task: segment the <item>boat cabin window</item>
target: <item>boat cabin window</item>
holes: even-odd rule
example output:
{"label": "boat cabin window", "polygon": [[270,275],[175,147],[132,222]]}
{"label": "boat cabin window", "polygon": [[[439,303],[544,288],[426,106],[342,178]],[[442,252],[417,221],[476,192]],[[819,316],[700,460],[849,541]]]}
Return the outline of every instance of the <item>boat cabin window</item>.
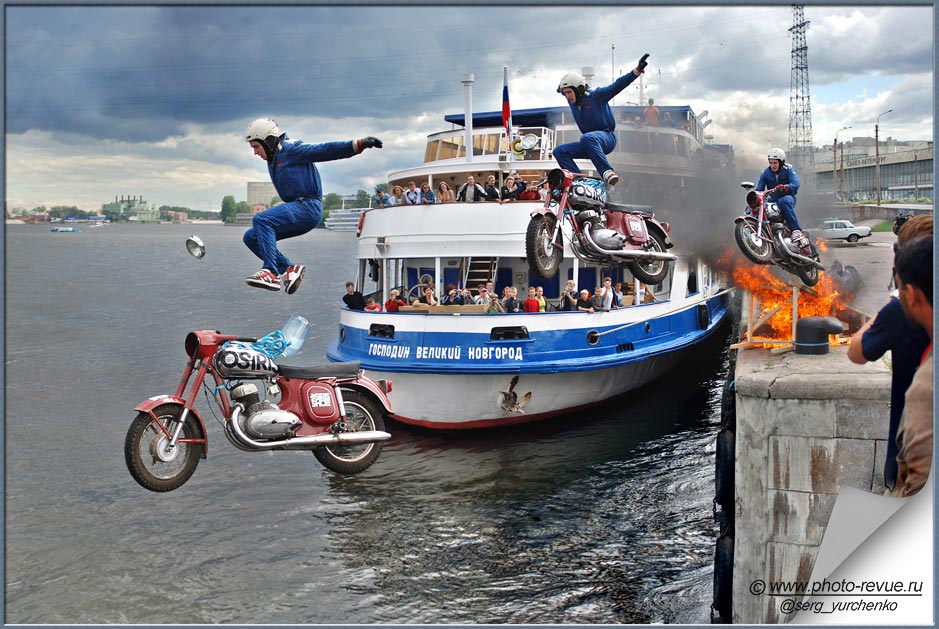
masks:
{"label": "boat cabin window", "polygon": [[387,324],[372,324],[370,326],[368,336],[371,337],[378,338],[393,339],[395,330],[393,325]]}
{"label": "boat cabin window", "polygon": [[524,340],[529,339],[529,334],[527,328],[524,326],[514,326],[510,327],[496,327],[491,329],[490,340],[493,341]]}

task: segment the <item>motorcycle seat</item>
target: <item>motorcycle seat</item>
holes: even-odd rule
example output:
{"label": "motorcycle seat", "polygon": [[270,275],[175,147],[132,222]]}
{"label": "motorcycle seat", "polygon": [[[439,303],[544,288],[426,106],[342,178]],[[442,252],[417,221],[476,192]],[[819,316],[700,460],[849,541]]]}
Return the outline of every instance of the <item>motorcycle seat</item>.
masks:
{"label": "motorcycle seat", "polygon": [[328,377],[355,377],[360,370],[360,361],[347,361],[315,366],[298,366],[278,365],[279,375],[286,378],[303,379],[314,379]]}
{"label": "motorcycle seat", "polygon": [[651,206],[632,204],[623,204],[611,203],[607,202],[605,206],[607,210],[614,211],[636,213],[647,216],[651,216],[653,215]]}

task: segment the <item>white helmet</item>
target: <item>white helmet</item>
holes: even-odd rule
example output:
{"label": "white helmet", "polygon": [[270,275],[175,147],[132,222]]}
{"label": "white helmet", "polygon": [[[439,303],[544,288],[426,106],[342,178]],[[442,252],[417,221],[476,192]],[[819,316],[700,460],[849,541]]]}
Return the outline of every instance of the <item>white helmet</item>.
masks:
{"label": "white helmet", "polygon": [[269,136],[279,137],[281,133],[275,121],[270,118],[259,118],[248,124],[245,133],[246,141],[258,140],[264,143]]}
{"label": "white helmet", "polygon": [[772,148],[768,151],[767,158],[770,160],[779,160],[781,163],[786,161],[786,156],[785,152],[780,148]]}
{"label": "white helmet", "polygon": [[585,78],[580,74],[576,72],[569,72],[562,77],[557,88],[557,92],[562,93],[563,88],[573,88],[579,97],[586,91],[587,84]]}

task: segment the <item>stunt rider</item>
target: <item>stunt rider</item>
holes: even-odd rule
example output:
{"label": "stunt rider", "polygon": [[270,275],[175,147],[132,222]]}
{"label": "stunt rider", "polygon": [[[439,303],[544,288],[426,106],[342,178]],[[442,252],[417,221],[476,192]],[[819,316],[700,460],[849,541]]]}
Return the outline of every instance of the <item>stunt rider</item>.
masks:
{"label": "stunt rider", "polygon": [[278,195],[284,202],[253,216],[253,226],[244,233],[243,242],[263,263],[263,269],[245,279],[248,285],[278,292],[282,285],[287,294],[293,294],[299,286],[305,272],[305,265],[293,264],[277,247],[277,241],[305,234],[318,226],[322,217],[322,184],[315,163],[352,157],[367,148],[382,148],[382,141],[371,136],[349,141],[311,144],[289,139],[279,129],[275,121],[270,118],[258,118],[247,126],[245,137],[256,155],[267,162],[270,176]]}
{"label": "stunt rider", "polygon": [[580,141],[559,145],[552,151],[560,167],[573,173],[581,173],[580,169],[575,165],[574,159],[589,158],[607,185],[614,186],[619,180],[619,176],[615,173],[606,157],[616,147],[615,122],[609,101],[641,75],[647,65],[648,52],[639,61],[636,68],[629,73],[622,76],[609,86],[589,90],[585,79],[581,74],[574,72],[566,73],[560,80],[557,91],[566,98],[570,106],[574,118],[582,134]]}
{"label": "stunt rider", "polygon": [[793,243],[800,247],[802,255],[811,255],[812,251],[809,240],[800,227],[794,210],[800,181],[797,171],[792,165],[786,163],[786,153],[780,148],[771,148],[767,153],[768,166],[762,173],[755,189],[759,191],[772,190],[768,197],[769,201],[775,202],[791,232],[791,239]]}

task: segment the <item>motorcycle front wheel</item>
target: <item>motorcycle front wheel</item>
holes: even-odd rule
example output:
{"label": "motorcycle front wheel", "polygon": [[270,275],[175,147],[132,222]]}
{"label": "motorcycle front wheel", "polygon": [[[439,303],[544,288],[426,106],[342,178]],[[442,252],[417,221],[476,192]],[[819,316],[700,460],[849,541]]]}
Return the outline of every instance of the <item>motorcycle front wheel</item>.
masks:
{"label": "motorcycle front wheel", "polygon": [[552,214],[532,216],[526,234],[526,256],[531,273],[541,279],[550,279],[557,274],[563,256],[563,248],[552,241],[554,236],[558,219]]}
{"label": "motorcycle front wheel", "polygon": [[819,282],[819,275],[818,268],[811,266],[796,266],[796,272],[801,281],[808,287],[813,287]]}
{"label": "motorcycle front wheel", "polygon": [[[364,471],[376,461],[381,451],[381,443],[372,443],[329,446],[325,446],[314,449],[313,454],[324,467],[339,474],[350,475]],[[384,422],[382,409],[376,401],[358,391],[343,389],[342,394],[348,430],[352,432],[384,430]]]}
{"label": "motorcycle front wheel", "polygon": [[[129,426],[125,441],[125,461],[131,476],[143,487],[155,492],[164,492],[173,490],[183,485],[193,474],[198,464],[202,449],[201,444],[179,443],[172,449],[168,448],[170,439],[166,436],[151,414],[141,411]],[[173,404],[164,404],[153,409],[153,415],[157,417],[171,435],[175,429],[182,411],[182,406]],[[180,435],[180,439],[195,439],[200,436],[191,422],[185,422]]]}
{"label": "motorcycle front wheel", "polygon": [[[628,266],[635,278],[648,285],[654,285],[658,284],[664,280],[668,271],[668,261],[662,260],[637,261],[630,262]],[[661,236],[656,232],[650,230],[648,233],[649,241],[648,251],[662,253],[666,253],[666,246]]]}
{"label": "motorcycle front wheel", "polygon": [[735,238],[739,248],[748,259],[758,264],[768,264],[772,262],[773,256],[773,244],[768,238],[762,237],[760,245],[756,241],[759,235],[754,225],[748,220],[739,220],[735,226]]}

